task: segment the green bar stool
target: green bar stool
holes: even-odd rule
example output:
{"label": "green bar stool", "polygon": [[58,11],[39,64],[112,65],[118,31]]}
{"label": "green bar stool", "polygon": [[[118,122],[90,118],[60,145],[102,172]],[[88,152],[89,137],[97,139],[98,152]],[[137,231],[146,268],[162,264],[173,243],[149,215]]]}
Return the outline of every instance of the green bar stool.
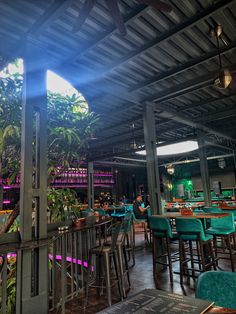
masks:
{"label": "green bar stool", "polygon": [[224,243],[226,244],[226,247],[228,247],[231,266],[232,271],[234,272],[234,267],[233,252],[231,242],[231,238],[235,236],[235,230],[234,217],[233,213],[229,212],[229,216],[218,218],[210,219],[210,228],[206,229],[206,233],[213,236],[214,238],[214,247],[216,255],[218,255],[217,237],[218,239],[219,237],[222,241],[223,254],[226,254]]}
{"label": "green bar stool", "polygon": [[[160,217],[150,216],[149,219],[149,225],[152,232],[153,242],[152,249],[153,247],[153,273],[155,277],[155,266],[156,264],[160,264],[169,268],[169,272],[170,280],[171,284],[173,284],[173,277],[172,262],[173,262],[177,261],[176,256],[177,255],[171,254],[170,245],[170,240],[174,240],[179,238],[177,234],[172,232],[171,224],[169,219],[164,217]],[[166,253],[163,253],[157,256],[157,240],[159,239],[164,240],[166,245]],[[164,262],[165,258],[167,258],[167,262]]]}
{"label": "green bar stool", "polygon": [[209,271],[200,275],[197,281],[196,290],[196,298],[198,298],[211,301],[215,303],[215,305],[220,306],[225,308],[234,309],[236,310],[236,274],[231,272],[219,271]]}
{"label": "green bar stool", "polygon": [[[180,265],[180,282],[182,286],[183,280],[184,271],[188,271],[187,272],[189,278],[189,271],[193,272],[192,273],[192,277],[195,281],[195,272],[205,272],[208,268],[213,266],[216,270],[216,263],[214,254],[213,249],[213,236],[205,233],[201,220],[194,218],[176,218],[176,230],[178,234],[179,238]],[[193,242],[195,242],[198,253],[198,261],[199,269],[195,268],[195,264],[196,262],[193,255]],[[189,251],[185,250],[184,245],[187,241],[189,244]],[[210,256],[206,256],[206,249],[208,248]],[[191,263],[191,268],[187,267],[189,262]]]}

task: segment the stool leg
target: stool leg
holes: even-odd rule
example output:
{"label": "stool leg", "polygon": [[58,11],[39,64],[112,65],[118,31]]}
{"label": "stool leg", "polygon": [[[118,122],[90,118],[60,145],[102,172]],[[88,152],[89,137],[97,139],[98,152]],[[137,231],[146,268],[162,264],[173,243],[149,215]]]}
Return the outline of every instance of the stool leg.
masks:
{"label": "stool leg", "polygon": [[105,275],[106,279],[106,283],[107,297],[108,304],[110,307],[112,303],[111,300],[111,290],[110,273],[110,266],[109,253],[105,252],[104,255],[105,269],[106,273]]}
{"label": "stool leg", "polygon": [[132,225],[132,229],[133,239],[133,244],[135,248],[135,225],[133,221]]}
{"label": "stool leg", "polygon": [[209,249],[213,265],[214,270],[218,269],[216,267],[216,260],[214,254],[213,246],[213,242],[211,239],[209,242]]}
{"label": "stool leg", "polygon": [[179,241],[179,245],[180,259],[180,284],[183,285],[183,241],[180,237]]}
{"label": "stool leg", "polygon": [[126,298],[126,294],[124,280],[124,270],[123,266],[122,249],[122,245],[118,244],[120,245],[117,245],[117,250],[118,260],[118,264],[119,268],[120,276],[121,287],[123,291],[123,297]]}
{"label": "stool leg", "polygon": [[[113,256],[115,271],[118,283],[118,287],[120,295],[121,300],[123,300],[123,296],[122,291],[123,285],[121,285],[121,277],[123,273],[121,273],[120,274],[120,269],[118,269],[117,258],[117,253],[115,252],[114,251]],[[121,271],[123,272],[123,270]]]}
{"label": "stool leg", "polygon": [[203,246],[203,244],[201,240],[199,241],[200,249],[200,253],[201,257],[202,269],[204,273],[206,271],[205,262],[205,256]]}
{"label": "stool leg", "polygon": [[229,248],[230,257],[231,265],[232,272],[234,272],[234,266],[233,255],[232,248],[230,240],[230,236],[231,235],[227,236],[227,240]]}
{"label": "stool leg", "polygon": [[132,266],[135,266],[135,251],[134,253],[135,244],[134,239],[132,231],[130,234],[131,240],[131,253],[133,262]]}
{"label": "stool leg", "polygon": [[218,260],[217,258],[218,256],[217,243],[217,239],[214,235],[213,240],[213,246],[215,254],[216,266],[217,268],[218,264]]}
{"label": "stool leg", "polygon": [[128,250],[129,248],[128,253],[128,260],[130,261],[131,258],[130,247],[131,249],[129,237],[129,233],[126,234],[126,241]]}
{"label": "stool leg", "polygon": [[153,238],[152,249],[153,265],[153,275],[155,279],[156,271],[155,263],[156,257],[156,239],[154,235]]}
{"label": "stool leg", "polygon": [[199,243],[197,240],[196,245],[198,259],[198,263],[199,269],[200,271],[202,267],[201,267],[200,252],[199,247]]}
{"label": "stool leg", "polygon": [[192,277],[195,282],[195,272],[194,267],[193,254],[192,241],[189,241],[189,247],[190,255],[190,259],[192,271]]}
{"label": "stool leg", "polygon": [[168,237],[166,237],[166,244],[168,259],[169,272],[170,280],[171,284],[173,284],[173,274],[172,265],[172,261],[170,249],[170,242]]}
{"label": "stool leg", "polygon": [[123,247],[123,251],[125,263],[126,270],[128,283],[129,285],[129,289],[131,285],[129,273],[129,269],[127,257],[125,247]]}

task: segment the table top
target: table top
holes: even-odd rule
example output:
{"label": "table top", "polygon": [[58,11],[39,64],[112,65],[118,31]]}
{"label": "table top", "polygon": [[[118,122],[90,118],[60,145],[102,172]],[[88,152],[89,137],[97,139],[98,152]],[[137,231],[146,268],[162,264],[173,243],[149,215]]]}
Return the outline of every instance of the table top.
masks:
{"label": "table top", "polygon": [[220,206],[219,208],[223,210],[229,210],[236,211],[236,206]]}
{"label": "table top", "polygon": [[160,215],[154,215],[154,217],[158,217],[173,218],[173,219],[181,217],[182,218],[190,218],[188,219],[197,218],[201,219],[216,218],[222,218],[230,215],[228,214],[230,213],[193,213],[193,215],[181,215],[181,213],[177,212],[170,212]]}
{"label": "table top", "polygon": [[213,302],[208,301],[195,298],[172,293],[156,289],[145,289],[117,304],[98,313],[103,314],[115,314],[146,313],[161,313],[165,314],[183,313],[183,308],[185,313],[197,314],[204,313],[213,314],[228,313],[235,314],[236,310],[233,310],[215,306],[213,306]]}

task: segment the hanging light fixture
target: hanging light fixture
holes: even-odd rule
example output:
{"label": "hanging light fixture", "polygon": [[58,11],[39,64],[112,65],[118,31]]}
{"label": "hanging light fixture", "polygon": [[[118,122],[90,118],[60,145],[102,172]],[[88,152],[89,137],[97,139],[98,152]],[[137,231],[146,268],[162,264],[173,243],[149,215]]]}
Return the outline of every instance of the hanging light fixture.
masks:
{"label": "hanging light fixture", "polygon": [[175,171],[175,169],[173,165],[171,164],[170,164],[166,166],[167,173],[171,175],[173,175]]}
{"label": "hanging light fixture", "polygon": [[214,84],[215,86],[220,88],[224,88],[224,89],[228,87],[232,81],[233,78],[231,73],[228,69],[224,69],[222,66],[222,60],[220,50],[219,38],[220,39],[225,43],[223,44],[227,44],[222,38],[223,29],[221,25],[217,25],[212,31],[212,35],[216,37],[217,43],[218,54],[219,60],[219,64],[220,70],[219,68],[219,73],[218,77],[214,80]]}
{"label": "hanging light fixture", "polygon": [[132,139],[130,143],[130,148],[136,150],[138,149],[137,142],[136,144],[135,137],[135,125],[133,122],[130,126],[130,127],[132,134]]}
{"label": "hanging light fixture", "polygon": [[218,158],[218,164],[219,168],[224,169],[226,166],[226,162],[224,158],[220,158],[219,160]]}

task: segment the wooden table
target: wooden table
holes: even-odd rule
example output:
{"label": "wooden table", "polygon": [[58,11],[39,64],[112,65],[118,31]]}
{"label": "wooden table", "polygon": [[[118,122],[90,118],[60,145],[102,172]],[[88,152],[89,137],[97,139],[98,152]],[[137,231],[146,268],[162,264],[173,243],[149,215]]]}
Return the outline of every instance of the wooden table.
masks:
{"label": "wooden table", "polygon": [[232,314],[236,314],[236,308],[235,310],[223,308],[221,307],[213,306],[213,302],[193,298],[160,290],[154,289],[145,289],[134,295],[98,313],[101,314],[117,314],[144,313],[161,313],[165,314],[170,313],[183,313],[183,308],[185,314],[189,313],[194,314],[206,313],[211,314],[218,314],[223,313]]}
{"label": "wooden table", "polygon": [[236,206],[223,206],[221,207],[222,206],[218,207],[223,210],[227,210],[232,211],[230,210],[235,211],[236,211]]}
{"label": "wooden table", "polygon": [[182,215],[178,212],[179,213],[173,212],[169,212],[161,215],[154,215],[154,217],[162,217],[174,219],[179,218],[187,218],[191,219],[194,218],[203,219],[218,218],[222,218],[230,215],[228,214],[230,213],[193,213],[193,215]]}

